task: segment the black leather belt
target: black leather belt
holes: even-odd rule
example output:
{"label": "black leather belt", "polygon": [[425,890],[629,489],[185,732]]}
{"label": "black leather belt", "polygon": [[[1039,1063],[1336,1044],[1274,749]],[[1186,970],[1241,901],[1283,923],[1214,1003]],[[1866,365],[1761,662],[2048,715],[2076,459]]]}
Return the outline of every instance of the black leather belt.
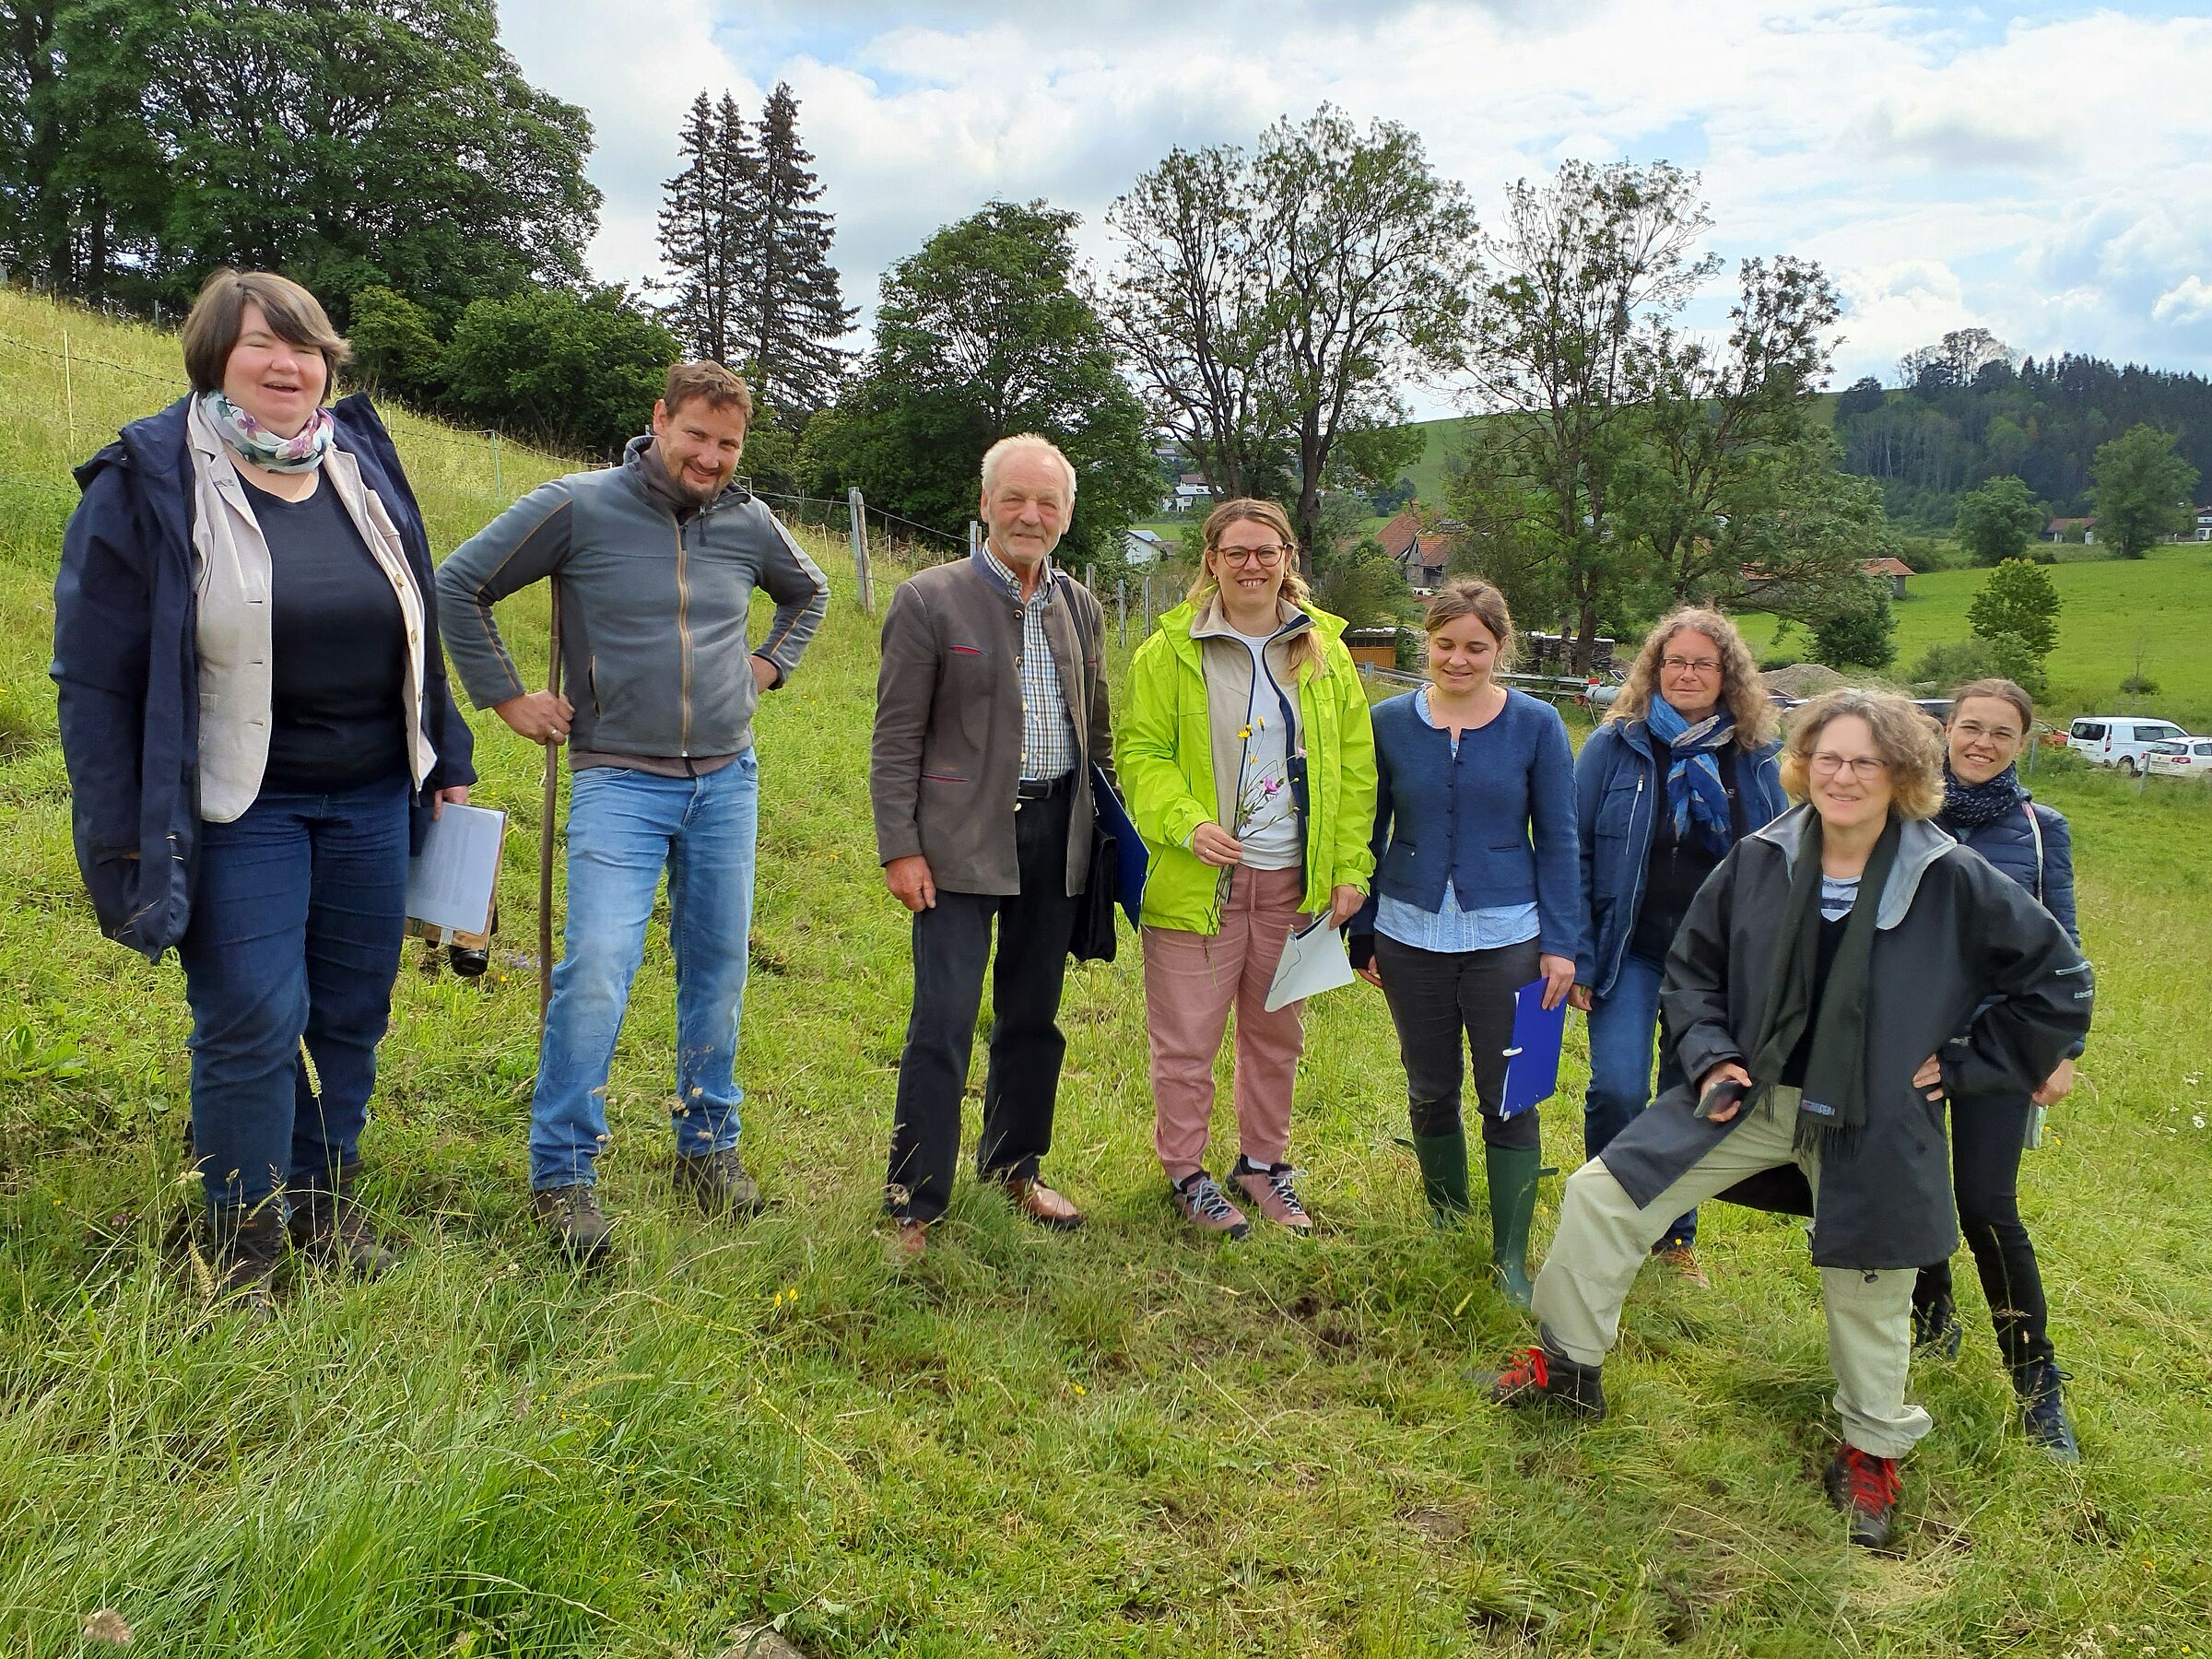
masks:
{"label": "black leather belt", "polygon": [[1050,780],[1018,779],[1017,788],[1017,802],[1038,801],[1049,799],[1065,791],[1070,785],[1073,776],[1072,771]]}

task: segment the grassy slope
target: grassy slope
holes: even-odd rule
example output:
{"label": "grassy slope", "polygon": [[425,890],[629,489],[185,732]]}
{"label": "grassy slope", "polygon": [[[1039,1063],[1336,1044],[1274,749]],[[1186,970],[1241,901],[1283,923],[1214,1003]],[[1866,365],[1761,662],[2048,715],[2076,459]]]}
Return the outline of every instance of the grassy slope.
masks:
{"label": "grassy slope", "polygon": [[[1076,974],[1066,1002],[1071,1047],[1054,1171],[1093,1211],[1082,1236],[1039,1236],[967,1187],[927,1265],[894,1273],[871,1231],[907,987],[900,917],[875,884],[864,779],[874,647],[866,623],[841,602],[799,677],[765,708],[761,902],[746,1036],[749,1152],[778,1207],[742,1231],[705,1228],[666,1195],[658,1171],[673,1017],[665,938],[653,939],[614,1073],[608,1193],[624,1216],[629,1258],[590,1281],[550,1267],[524,1217],[523,1134],[532,1069],[535,758],[480,719],[483,798],[515,809],[500,976],[475,986],[404,972],[371,1145],[376,1203],[414,1244],[401,1270],[365,1288],[309,1279],[273,1331],[207,1316],[154,1242],[178,1186],[186,1030],[179,976],[100,941],[78,900],[43,664],[63,448],[22,354],[0,343],[0,473],[39,482],[0,500],[0,677],[19,735],[0,768],[0,1627],[8,1653],[75,1654],[82,1615],[112,1605],[155,1653],[703,1653],[764,1615],[816,1654],[1993,1652],[2084,1654],[2205,1644],[2212,1523],[2212,1304],[2201,965],[2212,943],[2212,793],[2055,780],[2080,839],[2085,917],[2106,994],[2082,1089],[2026,1177],[2090,1461],[2064,1471],[2022,1449],[1986,1336],[1917,1381],[1939,1424],[1907,1476],[1912,1529],[1900,1559],[1849,1552],[1810,1480],[1829,1448],[1818,1283],[1791,1225],[1720,1207],[1708,1212],[1709,1296],[1647,1280],[1631,1300],[1608,1424],[1580,1433],[1476,1407],[1458,1370],[1528,1332],[1480,1283],[1477,1242],[1431,1234],[1418,1215],[1388,1020],[1361,987],[1320,1000],[1310,1018],[1296,1152],[1327,1230],[1318,1241],[1194,1247],[1170,1222],[1151,1163],[1137,963]],[[443,549],[489,506],[488,456],[402,433]],[[1554,1162],[1575,1159],[1580,1059],[1545,1131]],[[18,300],[0,296],[0,337],[52,327]],[[102,355],[161,359],[158,341],[102,335]],[[543,629],[523,616],[512,629],[526,663],[543,658]],[[100,406],[107,424],[158,401],[140,392]]]}

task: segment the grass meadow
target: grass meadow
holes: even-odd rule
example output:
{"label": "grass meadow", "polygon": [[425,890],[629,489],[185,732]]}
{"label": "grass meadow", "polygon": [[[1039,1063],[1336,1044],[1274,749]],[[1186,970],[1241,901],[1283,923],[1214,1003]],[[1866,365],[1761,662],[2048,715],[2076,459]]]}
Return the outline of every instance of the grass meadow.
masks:
{"label": "grass meadow", "polygon": [[[1853,1552],[1815,1482],[1832,1444],[1818,1282],[1794,1223],[1714,1206],[1702,1238],[1712,1292],[1647,1276],[1630,1301],[1606,1423],[1580,1430],[1479,1406],[1460,1372],[1533,1333],[1484,1283],[1485,1242],[1427,1227],[1404,1135],[1404,1085],[1381,999],[1359,985],[1315,1001],[1294,1139],[1321,1236],[1207,1248],[1179,1230],[1152,1159],[1136,954],[1071,974],[1064,1018],[1071,1042],[1052,1175],[1090,1211],[1082,1233],[1043,1235],[966,1183],[924,1264],[889,1265],[877,1208],[908,984],[905,925],[875,871],[864,778],[876,645],[843,582],[803,671],[763,708],[761,889],[743,1052],[747,1153],[772,1208],[743,1228],[706,1225],[667,1189],[665,1111],[674,1035],[669,951],[656,927],[615,1065],[605,1193],[622,1218],[620,1261],[590,1277],[557,1265],[527,1219],[524,1133],[535,1059],[534,910],[540,757],[479,715],[479,800],[513,812],[495,971],[478,983],[403,970],[368,1150],[371,1202],[406,1248],[401,1267],[368,1287],[302,1271],[273,1325],[213,1312],[162,1232],[193,1194],[182,1169],[186,1023],[180,975],[100,939],[78,893],[46,665],[52,578],[71,463],[174,388],[50,359],[62,314],[0,291],[0,1655],[78,1655],[86,1617],[111,1608],[151,1654],[721,1655],[766,1621],[808,1656],[1600,1653],[2186,1655],[2212,1645],[2212,1200],[2204,965],[2212,945],[2212,794],[2058,771],[2046,794],[2076,822],[2086,932],[2103,991],[2081,1084],[2023,1176],[2086,1455],[2055,1466],[2022,1443],[1971,1270],[1959,1273],[1967,1350],[1914,1378],[1938,1426],[1907,1466],[1906,1531],[1896,1554]],[[486,446],[407,420],[399,436],[441,554],[499,504]],[[171,343],[72,316],[72,350],[160,376]],[[1550,1162],[1579,1160],[1580,1022],[1561,1095],[1543,1111]],[[526,667],[544,662],[543,616],[516,604],[509,626]],[[559,465],[506,451],[508,493]],[[1559,1183],[1546,1182],[1536,1232],[1549,1235]]]}

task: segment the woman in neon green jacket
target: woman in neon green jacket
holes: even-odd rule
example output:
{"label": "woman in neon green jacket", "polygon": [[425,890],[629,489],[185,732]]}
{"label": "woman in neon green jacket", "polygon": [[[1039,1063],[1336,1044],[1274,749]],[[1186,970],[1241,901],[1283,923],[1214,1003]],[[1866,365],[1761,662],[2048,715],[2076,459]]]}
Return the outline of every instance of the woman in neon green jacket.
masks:
{"label": "woman in neon green jacket", "polygon": [[[1288,516],[1275,503],[1242,498],[1221,504],[1206,520],[1204,565],[1184,604],[1166,613],[1133,658],[1117,731],[1114,760],[1128,810],[1150,853],[1142,919],[1157,1147],[1176,1208],[1200,1233],[1242,1238],[1250,1225],[1231,1193],[1272,1221],[1302,1233],[1312,1229],[1287,1158],[1292,1088],[1303,1037],[1300,1003],[1268,1013],[1263,1005],[1290,929],[1323,913],[1339,926],[1361,906],[1374,866],[1370,842],[1377,791],[1373,742],[1364,688],[1340,637],[1344,621],[1311,606]],[[1213,1069],[1232,1006],[1237,1010],[1236,1112],[1241,1147],[1225,1192],[1202,1163],[1214,1102]]]}

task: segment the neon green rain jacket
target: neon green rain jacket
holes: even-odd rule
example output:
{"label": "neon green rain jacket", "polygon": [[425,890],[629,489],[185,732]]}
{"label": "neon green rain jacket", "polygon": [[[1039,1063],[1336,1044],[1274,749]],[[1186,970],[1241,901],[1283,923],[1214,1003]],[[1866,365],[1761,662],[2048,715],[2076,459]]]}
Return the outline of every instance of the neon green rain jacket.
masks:
{"label": "neon green rain jacket", "polygon": [[[1253,673],[1250,653],[1224,627],[1210,598],[1203,609],[1188,602],[1167,612],[1134,656],[1116,720],[1115,763],[1126,806],[1147,848],[1149,863],[1141,914],[1144,924],[1209,935],[1218,932],[1224,872],[1201,861],[1188,848],[1193,834],[1203,822],[1231,823],[1234,806],[1217,781],[1225,774],[1232,793],[1242,769],[1240,730]],[[1327,673],[1301,677],[1297,687],[1300,736],[1307,774],[1303,908],[1310,915],[1327,907],[1333,888],[1345,884],[1367,892],[1375,865],[1371,842],[1377,795],[1377,772],[1368,700],[1355,665],[1340,639],[1346,623],[1335,616],[1285,601],[1279,606],[1283,624],[1266,651],[1269,670],[1288,684],[1290,641],[1308,628],[1322,632]]]}

